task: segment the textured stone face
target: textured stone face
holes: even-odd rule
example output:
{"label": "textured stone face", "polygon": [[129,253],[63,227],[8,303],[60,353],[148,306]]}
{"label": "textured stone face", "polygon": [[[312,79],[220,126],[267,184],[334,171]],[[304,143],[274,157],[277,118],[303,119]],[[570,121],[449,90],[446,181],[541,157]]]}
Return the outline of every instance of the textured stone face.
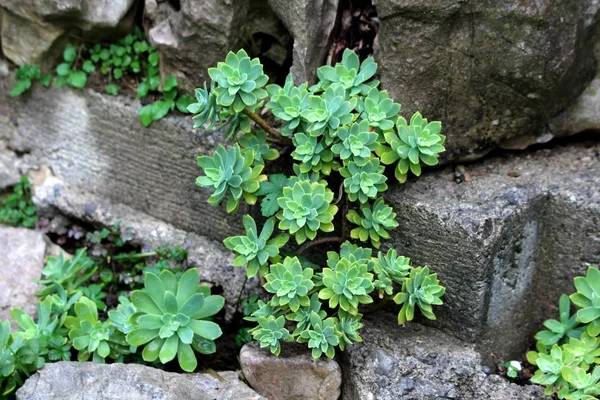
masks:
{"label": "textured stone face", "polygon": [[0,264],[1,268],[0,281],[0,320],[10,319],[11,308],[21,308],[30,315],[36,315],[37,292],[42,287],[33,281],[40,279],[47,247],[44,234],[40,232],[23,228],[13,228],[0,225]]}
{"label": "textured stone face", "polygon": [[[450,168],[425,172],[422,177],[403,185],[391,185],[385,199],[395,208],[400,226],[387,244],[419,265],[429,264],[446,287],[445,305],[437,308],[435,326],[464,340],[476,343],[488,363],[523,355],[529,340],[545,318],[555,317],[559,294],[572,292],[572,277],[582,274],[589,264],[600,265],[600,162],[597,144],[580,143],[551,149],[493,158],[468,166],[472,181],[456,185]],[[10,116],[7,124],[0,124],[0,135],[10,148],[24,155],[18,160],[22,169],[45,165],[51,168],[60,184],[47,186],[45,196],[37,196],[36,203],[85,220],[113,223],[134,213],[164,221],[177,229],[186,240],[192,238],[191,232],[219,241],[240,232],[240,214],[227,215],[223,209],[206,204],[210,192],[194,186],[194,182],[200,171],[194,160],[197,155],[210,154],[221,139],[219,135],[191,129],[189,117],[168,117],[145,129],[137,121],[138,103],[124,98],[115,98],[91,92],[75,92],[67,89],[35,90],[25,98],[0,100],[0,115]],[[213,243],[190,251],[190,259],[199,268],[209,264],[205,279],[225,288],[229,306],[234,304],[243,283],[243,270],[232,268],[227,253],[214,250]],[[250,281],[245,293],[258,283]],[[153,231],[147,224],[142,230]]]}
{"label": "textured stone face", "polygon": [[335,400],[339,399],[342,380],[341,369],[337,362],[324,357],[317,360],[313,359],[309,351],[304,345],[286,344],[282,345],[282,351],[279,357],[273,356],[268,349],[261,349],[256,341],[243,346],[240,355],[240,362],[243,374],[252,388],[259,393],[272,400]]}
{"label": "textured stone face", "polygon": [[75,28],[87,31],[93,31],[96,37],[119,26],[132,7],[135,0],[0,0],[1,30],[1,39],[2,51],[5,56],[17,65],[30,64],[47,64],[50,70],[54,67],[53,63],[57,55],[62,53],[62,48],[66,42],[65,33]]}
{"label": "textured stone face", "polygon": [[504,140],[524,135],[540,136],[547,121],[575,100],[594,76],[595,62],[593,57],[595,17],[598,11],[597,1],[587,0],[574,2],[482,0],[463,1],[445,0],[375,0],[381,21],[379,36],[380,50],[376,56],[379,63],[382,85],[396,101],[402,104],[402,113],[407,116],[419,110],[428,118],[442,120],[447,136],[447,153],[441,157],[450,160],[469,160],[480,158]]}
{"label": "textured stone face", "polygon": [[[197,156],[210,154],[222,138],[218,133],[209,133],[199,129],[193,129],[190,118],[166,118],[145,129],[137,118],[140,103],[126,98],[113,98],[90,91],[78,92],[59,89],[35,91],[27,100],[4,97],[0,103],[0,114],[12,116],[11,123],[0,126],[0,132],[8,131],[10,148],[30,153],[22,160],[24,164],[49,166],[57,177],[73,189],[128,206],[172,224],[178,228],[221,240],[237,231],[241,224],[237,215],[227,215],[224,209],[207,204],[210,191],[197,187],[194,182],[201,171],[195,161]],[[18,135],[13,133],[18,124]]]}
{"label": "textured stone face", "polygon": [[296,82],[300,83],[305,81],[314,82],[317,68],[325,63],[330,38],[336,22],[339,0],[301,0],[297,1],[277,0],[268,0],[269,4],[281,19],[294,38],[293,51],[293,61],[291,72]]}
{"label": "textured stone face", "polygon": [[464,340],[477,342],[486,363],[517,357],[525,351],[529,341],[544,319],[555,317],[559,294],[573,292],[573,277],[584,274],[587,266],[600,264],[600,163],[598,144],[592,142],[482,161],[469,167],[471,181],[459,185],[453,182],[451,169],[428,174],[415,181],[391,190],[386,199],[395,207],[400,225],[387,244],[419,265],[429,264],[446,288],[444,307],[437,307],[434,325]]}
{"label": "textured stone face", "polygon": [[395,315],[383,312],[365,319],[365,326],[361,332],[364,342],[352,345],[341,357],[341,363],[344,375],[343,397],[348,399],[377,400],[407,399],[416,400],[450,399],[473,400],[487,399],[494,400],[540,400],[545,398],[541,386],[521,386],[511,384],[499,376],[485,374],[480,363],[480,356],[472,347],[434,329],[414,324],[402,328],[395,325]]}
{"label": "textured stone face", "polygon": [[187,399],[210,400],[216,399],[231,400],[260,400],[265,398],[256,393],[239,380],[237,372],[232,371],[209,374],[176,374],[136,364],[99,364],[88,362],[60,362],[49,364],[25,381],[24,386],[17,391],[17,400],[59,400],[71,398],[106,400],[114,400],[126,398],[130,400],[174,400]]}

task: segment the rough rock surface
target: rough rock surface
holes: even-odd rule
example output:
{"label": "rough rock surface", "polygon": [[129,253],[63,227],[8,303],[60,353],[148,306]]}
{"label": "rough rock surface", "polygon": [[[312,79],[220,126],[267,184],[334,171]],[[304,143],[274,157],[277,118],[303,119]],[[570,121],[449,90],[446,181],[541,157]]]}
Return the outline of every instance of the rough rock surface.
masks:
{"label": "rough rock surface", "polygon": [[51,65],[55,56],[62,53],[62,47],[65,41],[61,40],[66,32],[76,28],[86,31],[93,31],[95,36],[99,35],[118,27],[132,8],[135,0],[0,0],[1,30],[1,41],[3,54],[17,65],[42,63]]}
{"label": "rough rock surface", "polygon": [[2,46],[2,53],[9,59],[17,65],[32,64],[40,64],[45,56],[46,58],[56,41],[63,35],[64,31],[62,28],[44,22],[40,19],[33,17],[30,19],[0,8],[1,21],[0,42]]}
{"label": "rough rock surface", "polygon": [[139,101],[126,98],[101,95],[90,90],[80,91],[53,88],[34,91],[18,98],[9,98],[5,93],[12,85],[9,79],[3,82],[0,78],[0,86],[4,86],[0,99],[0,115],[7,116],[8,123],[0,125],[0,138],[6,138],[6,145],[23,155],[20,160],[21,169],[48,166],[59,179],[68,185],[67,189],[89,194],[113,203],[126,205],[185,231],[192,231],[210,238],[220,240],[237,232],[242,223],[239,215],[228,215],[223,208],[212,206],[206,203],[211,191],[197,187],[194,182],[201,171],[195,162],[196,156],[210,154],[223,137],[217,132],[207,132],[202,129],[193,129],[189,117],[168,117],[156,122],[149,128],[143,128],[138,119]]}
{"label": "rough rock surface", "polygon": [[447,288],[443,307],[438,307],[435,325],[462,339],[477,342],[487,362],[494,363],[499,359],[517,357],[523,353],[530,339],[546,317],[555,317],[558,299],[561,293],[570,293],[574,290],[572,278],[585,273],[587,266],[600,264],[600,146],[597,140],[531,152],[500,156],[467,166],[470,182],[454,183],[452,170],[448,168],[424,175],[419,179],[391,190],[386,199],[395,207],[400,225],[387,244],[413,260],[418,265],[429,264]]}
{"label": "rough rock surface", "polygon": [[360,334],[365,342],[352,345],[341,357],[344,376],[343,391],[343,398],[348,399],[375,400],[390,400],[394,399],[413,400],[453,399],[470,400],[541,400],[545,398],[541,386],[520,386],[510,383],[497,375],[487,375],[480,363],[480,356],[473,348],[433,328],[426,328],[417,324],[409,324],[405,327],[396,326],[396,315],[386,313],[366,317]]}
{"label": "rough rock surface", "polygon": [[301,0],[297,1],[277,0],[268,0],[269,4],[281,19],[293,37],[293,62],[291,72],[296,82],[313,81],[316,77],[316,71],[319,66],[324,65],[330,42],[330,38],[336,22],[339,0]]}
{"label": "rough rock surface", "polygon": [[44,261],[47,250],[46,236],[41,232],[23,228],[16,228],[0,225],[0,321],[10,318],[11,309],[17,307],[32,315],[36,314],[37,292],[42,287],[33,281],[41,278],[41,272],[44,266]]}
{"label": "rough rock surface", "polygon": [[581,93],[594,76],[595,66],[593,52],[598,13],[597,0],[583,0],[578,2],[481,0],[473,1],[439,0],[374,0],[381,22],[378,38],[381,49],[375,57],[379,60],[382,85],[394,99],[402,104],[402,113],[409,116],[419,109],[427,118],[443,120],[448,152],[441,157],[450,160],[472,160],[484,155],[504,140],[523,135],[539,136],[550,118],[568,107]]}
{"label": "rough rock surface", "polygon": [[176,76],[180,87],[190,90],[202,86],[209,78],[206,69],[216,66],[218,62],[223,61],[228,51],[243,47],[253,56],[261,56],[266,65],[266,58],[276,65],[282,66],[288,58],[288,51],[291,47],[292,39],[281,22],[269,7],[266,0],[234,0],[230,1],[212,0],[201,1],[183,0],[178,2],[178,7],[174,7],[172,2],[158,2],[154,0],[146,0],[145,5],[146,15],[150,21],[147,32],[150,42],[158,48],[161,53],[161,71],[163,75],[171,74]]}
{"label": "rough rock surface", "polygon": [[340,395],[342,376],[340,367],[336,361],[325,358],[314,360],[305,346],[292,344],[283,344],[281,353],[279,357],[274,357],[268,349],[261,349],[256,341],[243,346],[240,355],[240,362],[244,376],[253,389],[271,400],[337,400]]}
{"label": "rough rock surface", "polygon": [[186,399],[209,400],[260,400],[265,398],[256,393],[239,380],[237,372],[233,371],[214,373],[178,374],[166,372],[158,369],[135,364],[104,364],[73,362],[59,362],[49,364],[28,379],[17,392],[17,400],[47,400],[78,399],[115,400],[126,398],[130,400],[175,400]]}
{"label": "rough rock surface", "polygon": [[228,51],[241,47],[240,27],[248,9],[248,2],[244,0],[222,1],[217,0],[201,1],[183,0],[179,2],[180,8],[178,9],[168,2],[157,3],[156,0],[146,0],[146,15],[152,23],[147,31],[150,42],[158,48],[161,53],[161,69],[164,74],[174,74],[183,86],[199,87],[208,77],[206,70],[223,60]]}

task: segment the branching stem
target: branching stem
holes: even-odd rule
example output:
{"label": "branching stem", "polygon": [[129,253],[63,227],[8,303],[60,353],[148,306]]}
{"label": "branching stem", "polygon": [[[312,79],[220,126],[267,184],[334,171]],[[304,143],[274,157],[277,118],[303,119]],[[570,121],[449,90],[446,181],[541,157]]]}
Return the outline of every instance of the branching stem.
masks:
{"label": "branching stem", "polygon": [[268,124],[268,123],[255,113],[251,111],[246,107],[241,111],[245,114],[264,130],[269,136],[271,141],[278,144],[287,145],[291,144],[291,140],[282,136],[279,132]]}

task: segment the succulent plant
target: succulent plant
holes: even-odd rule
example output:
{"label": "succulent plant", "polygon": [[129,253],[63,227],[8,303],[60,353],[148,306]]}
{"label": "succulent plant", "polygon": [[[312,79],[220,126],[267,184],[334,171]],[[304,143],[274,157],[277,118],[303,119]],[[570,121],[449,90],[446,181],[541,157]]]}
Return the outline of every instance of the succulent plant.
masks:
{"label": "succulent plant", "polygon": [[241,266],[247,265],[247,277],[254,277],[258,271],[262,277],[267,273],[267,261],[277,262],[279,259],[279,249],[289,241],[289,235],[285,234],[271,239],[274,230],[275,222],[275,218],[270,218],[266,221],[259,236],[258,230],[254,219],[248,215],[243,216],[243,224],[246,231],[246,236],[237,236],[226,238],[223,243],[229,249],[233,251],[237,254],[234,260],[234,266]]}
{"label": "succulent plant", "polygon": [[579,338],[581,334],[581,329],[576,329],[579,327],[579,323],[576,319],[576,315],[570,316],[570,309],[571,305],[568,295],[562,294],[559,300],[559,321],[552,319],[547,320],[542,324],[548,329],[540,331],[535,335],[535,339],[548,346],[558,343],[567,338]]}
{"label": "succulent plant", "polygon": [[590,336],[585,332],[578,338],[570,338],[569,343],[562,345],[563,351],[570,353],[574,359],[576,364],[586,370],[588,370],[590,366],[600,364],[600,338]]}
{"label": "succulent plant", "polygon": [[272,264],[270,267],[270,273],[265,276],[267,282],[264,287],[267,292],[275,294],[270,302],[276,306],[283,307],[288,306],[292,312],[296,312],[302,306],[309,306],[310,302],[308,295],[309,291],[313,288],[314,284],[311,279],[313,275],[313,270],[309,268],[304,269],[297,257],[286,257],[282,263]]}
{"label": "succulent plant", "polygon": [[208,73],[212,80],[218,84],[214,89],[217,103],[222,106],[227,107],[231,106],[234,112],[240,112],[246,107],[253,107],[261,100],[267,97],[267,92],[262,88],[267,83],[268,78],[263,72],[263,68],[260,62],[257,58],[251,60],[245,51],[241,49],[237,53],[229,52],[226,58],[225,62],[219,62],[216,68],[209,68]]}
{"label": "succulent plant", "polygon": [[540,354],[536,361],[538,368],[531,380],[534,383],[546,386],[545,393],[546,395],[550,395],[558,388],[566,384],[560,372],[564,364],[568,365],[568,361],[558,345],[553,345],[549,354]]}
{"label": "succulent plant", "polygon": [[308,346],[312,351],[313,358],[320,358],[323,353],[329,358],[333,358],[335,354],[335,346],[339,345],[340,341],[340,334],[336,326],[336,318],[328,318],[323,320],[317,313],[312,312],[310,318],[311,327],[301,333],[298,339],[300,343],[308,342]]}
{"label": "succulent plant", "polygon": [[310,298],[309,304],[301,307],[296,311],[292,313],[286,315],[286,318],[291,321],[296,321],[296,328],[292,334],[294,336],[298,336],[303,331],[310,327],[310,317],[313,312],[316,313],[322,319],[326,318],[327,314],[324,310],[321,310],[321,303],[318,297],[318,293],[313,293]]}
{"label": "succulent plant", "polygon": [[333,192],[323,184],[319,183],[312,183],[308,181],[298,181],[291,187],[287,187],[283,188],[283,196],[276,200],[281,208],[276,217],[280,220],[279,228],[283,230],[289,230],[290,234],[295,234],[296,242],[300,245],[308,239],[312,240],[316,237],[318,229],[324,232],[330,232],[334,229],[332,221],[338,209],[336,205],[331,205],[333,198]]}
{"label": "succulent plant", "polygon": [[571,301],[577,306],[581,308],[576,314],[577,318],[581,323],[588,324],[587,331],[590,336],[596,336],[600,335],[600,271],[594,267],[589,267],[585,277],[575,277],[574,282],[577,292],[569,296]]}
{"label": "succulent plant", "polygon": [[5,396],[14,391],[17,385],[17,381],[15,371],[15,352],[19,349],[14,344],[10,333],[11,327],[9,320],[5,320],[0,322],[0,396]]}
{"label": "succulent plant", "polygon": [[337,131],[337,135],[341,142],[335,143],[331,148],[332,152],[340,157],[340,158],[346,164],[352,160],[358,166],[364,166],[369,160],[373,151],[376,149],[377,145],[378,134],[370,130],[368,121],[352,124],[350,129],[342,127]]}
{"label": "succulent plant", "polygon": [[195,94],[196,102],[189,105],[187,108],[190,113],[195,114],[192,119],[195,119],[194,128],[203,127],[209,130],[213,128],[220,120],[219,111],[219,106],[217,103],[217,98],[214,89],[214,81],[211,85],[210,91],[208,90],[205,81],[203,89],[196,89]]}
{"label": "succulent plant", "polygon": [[93,259],[87,256],[87,248],[82,248],[77,250],[74,256],[67,259],[62,251],[58,257],[52,256],[48,256],[46,260],[46,264],[42,271],[43,279],[38,282],[46,286],[38,292],[38,296],[45,296],[53,293],[57,288],[53,283],[57,284],[64,288],[67,292],[71,292],[77,289],[93,275],[98,270]]}
{"label": "succulent plant", "polygon": [[239,138],[238,142],[243,149],[251,149],[254,151],[255,161],[254,159],[255,164],[264,164],[264,160],[271,161],[277,159],[280,155],[278,150],[270,147],[266,140],[266,135],[264,131],[261,130],[255,133],[247,133]]}
{"label": "succulent plant", "polygon": [[131,303],[127,297],[123,296],[119,296],[119,303],[116,310],[112,310],[108,312],[109,320],[113,326],[125,335],[126,335],[135,329],[135,326],[132,317],[137,311],[136,307]]}
{"label": "succulent plant", "polygon": [[358,304],[369,304],[374,301],[368,294],[373,291],[373,274],[369,273],[366,266],[356,261],[352,262],[342,257],[337,263],[334,268],[323,268],[323,282],[324,288],[319,291],[319,298],[325,300],[329,300],[329,307],[333,309],[339,307],[344,310],[353,315],[358,314]]}
{"label": "succulent plant", "polygon": [[363,101],[359,101],[357,108],[360,113],[361,120],[365,121],[369,126],[378,128],[382,131],[391,130],[394,126],[401,108],[400,104],[394,103],[392,99],[389,98],[387,91],[381,91],[374,87],[368,93],[368,94]]}
{"label": "succulent plant", "polygon": [[289,342],[293,340],[293,337],[285,327],[285,318],[282,316],[276,317],[272,315],[265,317],[258,317],[258,326],[250,330],[250,332],[255,340],[259,341],[261,348],[269,347],[271,353],[277,356],[280,354],[281,348],[281,341],[285,342]]}
{"label": "succulent plant", "polygon": [[341,63],[337,63],[335,67],[329,66],[323,66],[318,69],[317,74],[320,82],[310,89],[316,91],[328,88],[330,85],[338,83],[342,85],[348,92],[351,97],[360,93],[367,94],[371,87],[375,87],[379,85],[379,81],[366,82],[376,74],[377,66],[372,57],[369,57],[361,63],[357,55],[349,49],[345,49],[343,55]]}
{"label": "succulent plant", "polygon": [[335,268],[340,259],[345,259],[352,263],[357,262],[367,268],[367,271],[372,271],[374,263],[371,257],[372,253],[372,249],[368,248],[363,248],[350,242],[346,241],[341,244],[339,253],[331,251],[327,253],[327,266],[332,269],[336,269]]}
{"label": "succulent plant", "polygon": [[374,286],[379,292],[382,298],[384,293],[388,295],[393,295],[393,283],[402,284],[409,275],[411,270],[410,259],[402,256],[398,256],[395,249],[390,249],[385,255],[379,251],[377,259],[374,265],[374,270],[376,278],[374,282]]}
{"label": "succulent plant", "polygon": [[255,193],[259,188],[259,182],[266,179],[266,175],[260,175],[264,165],[258,165],[251,167],[254,161],[254,154],[253,150],[244,150],[243,152],[237,144],[227,150],[220,144],[212,157],[204,156],[198,157],[198,165],[202,168],[205,175],[197,178],[196,184],[202,187],[214,187],[214,192],[207,201],[211,204],[218,204],[228,195],[226,208],[228,212],[233,212],[239,207],[239,199],[243,196],[247,203],[254,204],[257,199]]}
{"label": "succulent plant", "polygon": [[191,372],[197,367],[197,360],[193,349],[203,354],[214,352],[214,340],[223,335],[219,325],[206,319],[221,311],[225,300],[220,296],[210,296],[208,290],[199,286],[199,276],[197,270],[193,268],[186,271],[179,280],[172,272],[165,270],[158,276],[152,273],[146,273],[144,277],[144,289],[133,291],[131,295],[131,301],[138,311],[136,318],[136,328],[127,334],[126,339],[131,346],[145,346],[142,354],[144,361],[153,362],[158,359],[164,364],[177,357],[179,365],[184,371]]}
{"label": "succulent plant", "polygon": [[320,96],[311,95],[308,99],[308,108],[302,111],[301,117],[308,121],[307,132],[310,136],[318,137],[325,133],[326,144],[330,145],[333,141],[335,133],[340,126],[346,125],[352,122],[353,115],[351,111],[355,108],[356,104],[355,98],[349,101],[345,100],[346,93],[342,85],[336,84],[328,87],[324,94]]}
{"label": "succulent plant", "polygon": [[439,281],[436,274],[429,274],[429,266],[412,268],[408,278],[403,281],[401,292],[394,297],[394,303],[403,305],[398,315],[398,324],[403,324],[407,321],[413,320],[415,307],[416,305],[425,317],[434,321],[436,317],[432,309],[432,305],[439,305],[443,304],[441,298],[445,292],[445,288],[439,285]]}
{"label": "succulent plant", "polygon": [[445,151],[444,144],[446,137],[440,134],[441,128],[441,124],[438,120],[428,123],[427,119],[422,118],[421,113],[417,112],[411,117],[409,126],[403,117],[399,117],[396,124],[397,132],[391,131],[384,132],[384,137],[389,146],[381,145],[376,149],[377,154],[380,156],[382,163],[388,165],[398,161],[395,172],[396,177],[401,184],[406,181],[409,168],[416,176],[420,176],[421,170],[420,162],[430,166],[438,164],[439,153]]}
{"label": "succulent plant", "polygon": [[358,201],[365,204],[369,199],[377,197],[378,193],[387,190],[388,187],[386,183],[387,178],[384,174],[384,166],[380,164],[379,159],[372,158],[363,165],[359,166],[353,161],[349,162],[346,166],[341,168],[340,172],[344,178],[344,187],[350,201]]}
{"label": "succulent plant", "polygon": [[395,228],[399,225],[396,220],[396,213],[393,212],[393,208],[385,204],[383,197],[379,197],[373,204],[365,203],[360,206],[361,215],[354,210],[350,210],[347,215],[347,219],[354,224],[359,226],[351,230],[350,234],[353,239],[358,239],[362,241],[368,241],[370,239],[374,247],[379,248],[381,238],[388,239],[390,238],[388,231]]}
{"label": "succulent plant", "polygon": [[109,341],[113,332],[112,326],[107,322],[100,321],[98,318],[98,310],[94,301],[82,296],[74,305],[75,316],[66,316],[64,324],[69,330],[69,337],[72,341],[73,347],[79,351],[78,357],[79,361],[87,361],[92,355],[94,362],[101,362],[110,355],[111,351]]}
{"label": "succulent plant", "polygon": [[320,172],[325,175],[329,175],[332,169],[336,169],[336,165],[333,161],[333,154],[325,144],[323,139],[319,140],[318,138],[309,136],[303,133],[296,133],[293,138],[293,143],[296,148],[292,153],[292,157],[296,160],[300,161],[299,168],[301,173]]}
{"label": "succulent plant", "polygon": [[55,330],[59,328],[63,321],[60,321],[52,312],[53,304],[53,300],[51,296],[46,296],[43,301],[39,301],[36,306],[37,314],[37,323],[25,312],[19,308],[13,308],[10,313],[18,328],[12,337],[25,339],[26,340],[43,337],[44,336],[52,336]]}
{"label": "succulent plant", "polygon": [[341,335],[339,346],[342,351],[345,351],[345,346],[357,342],[361,342],[363,341],[358,331],[364,326],[360,321],[363,315],[359,313],[355,315],[348,313],[341,309],[338,314],[338,329]]}
{"label": "succulent plant", "polygon": [[302,116],[302,112],[308,108],[308,99],[309,95],[306,82],[299,86],[294,86],[294,81],[292,75],[288,75],[283,88],[275,84],[267,86],[267,91],[270,97],[270,101],[267,105],[276,117],[285,122],[281,127],[281,133],[286,136],[291,136],[298,128],[303,120]]}
{"label": "succulent plant", "polygon": [[568,366],[561,367],[561,375],[568,383],[574,391],[564,395],[564,397],[558,397],[568,400],[592,400],[598,398],[594,396],[600,395],[600,367],[595,367],[593,372],[589,373],[583,368]]}

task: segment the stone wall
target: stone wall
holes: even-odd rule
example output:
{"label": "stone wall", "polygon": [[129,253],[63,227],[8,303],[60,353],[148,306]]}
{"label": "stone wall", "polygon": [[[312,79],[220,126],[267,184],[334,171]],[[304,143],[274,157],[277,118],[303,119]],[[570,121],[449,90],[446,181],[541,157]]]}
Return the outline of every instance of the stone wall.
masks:
{"label": "stone wall", "polygon": [[[600,264],[600,163],[598,142],[590,142],[525,153],[499,156],[467,166],[472,181],[456,185],[451,168],[427,171],[421,178],[403,185],[392,185],[387,198],[398,214],[399,227],[388,244],[418,264],[429,264],[447,288],[444,306],[437,311],[438,319],[433,325],[465,341],[477,344],[486,361],[520,356],[542,320],[554,316],[558,294],[572,291],[572,278],[583,273],[588,264]],[[206,280],[228,289],[230,306],[234,302],[243,282],[243,271],[231,267],[231,260],[216,242],[214,251],[225,256],[213,258],[202,247],[201,236],[216,241],[239,231],[240,215],[227,215],[224,210],[205,203],[209,193],[193,184],[200,170],[195,164],[195,156],[209,153],[220,142],[219,135],[192,129],[190,117],[169,117],[145,129],[136,120],[137,102],[123,97],[116,98],[88,91],[64,89],[36,90],[18,99],[9,99],[3,93],[0,103],[0,136],[14,153],[12,166],[21,171],[45,165],[51,169],[58,184],[50,182],[35,199],[42,208],[56,207],[62,212],[80,219],[110,223],[122,218],[125,224],[149,218],[157,223],[163,221],[178,234],[166,234],[165,239],[197,242],[195,264],[205,269]],[[153,223],[139,225],[140,235],[154,231]],[[0,85],[5,88],[10,83],[4,80]]]}

